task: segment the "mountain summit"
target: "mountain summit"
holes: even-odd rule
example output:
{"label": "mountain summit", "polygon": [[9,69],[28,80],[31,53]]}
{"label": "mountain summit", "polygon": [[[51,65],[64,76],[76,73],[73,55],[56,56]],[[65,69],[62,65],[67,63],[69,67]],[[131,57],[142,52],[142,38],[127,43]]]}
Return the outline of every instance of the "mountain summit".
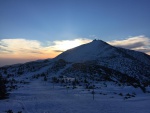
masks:
{"label": "mountain summit", "polygon": [[113,56],[118,53],[115,52],[116,48],[112,46],[101,40],[93,40],[92,42],[76,47],[72,49],[70,49],[57,56],[55,59],[63,59],[70,62],[84,62],[90,60],[97,60],[101,58],[105,58],[108,57]]}
{"label": "mountain summit", "polygon": [[68,62],[79,63],[81,63],[89,61],[96,61],[99,65],[107,67],[118,71],[125,74],[139,78],[145,79],[150,78],[150,56],[144,53],[132,50],[125,49],[117,47],[112,46],[105,42],[101,40],[93,40],[92,42],[70,49],[57,56],[54,60],[57,60],[62,59]]}
{"label": "mountain summit", "polygon": [[134,60],[138,60],[138,61],[148,65],[150,65],[150,56],[144,53],[132,50],[125,49],[117,47],[112,46],[105,42],[101,40],[93,40],[92,42],[85,44],[82,45],[66,51],[56,57],[55,60],[62,59],[63,59],[70,62],[84,62],[90,60],[99,60],[108,59],[121,58],[128,58]]}

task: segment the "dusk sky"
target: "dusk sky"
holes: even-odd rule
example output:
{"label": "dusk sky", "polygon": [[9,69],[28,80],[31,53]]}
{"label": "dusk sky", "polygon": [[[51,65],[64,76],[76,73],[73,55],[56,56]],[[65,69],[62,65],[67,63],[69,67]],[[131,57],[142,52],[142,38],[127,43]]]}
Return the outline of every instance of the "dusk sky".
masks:
{"label": "dusk sky", "polygon": [[0,0],[0,66],[17,63],[40,59],[52,58],[64,51],[68,49],[91,41],[94,39],[100,39],[107,42],[112,45],[140,51],[150,54],[150,0]]}

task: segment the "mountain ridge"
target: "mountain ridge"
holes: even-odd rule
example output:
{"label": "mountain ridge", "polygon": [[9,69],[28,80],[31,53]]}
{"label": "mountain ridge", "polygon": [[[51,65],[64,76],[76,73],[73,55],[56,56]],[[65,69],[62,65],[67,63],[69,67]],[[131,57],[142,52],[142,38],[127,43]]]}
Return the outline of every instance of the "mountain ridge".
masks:
{"label": "mountain ridge", "polygon": [[111,81],[123,84],[129,84],[134,86],[135,87],[141,87],[139,88],[143,89],[143,87],[148,86],[150,85],[150,56],[147,55],[143,53],[121,48],[115,47],[108,44],[107,43],[100,40],[95,40],[91,42],[74,48],[66,51],[56,57],[57,58],[30,62],[23,64],[14,65],[2,67],[0,69],[0,74],[8,78],[18,78],[18,77],[24,80],[29,79],[39,79],[37,78],[42,77],[49,78],[54,76],[56,77],[65,76],[83,79],[84,78],[92,79],[91,78],[91,76],[95,75],[96,79],[99,81]]}
{"label": "mountain ridge", "polygon": [[[54,58],[54,60],[57,60],[62,59],[69,62],[78,63],[83,63],[87,61],[93,61],[95,60],[99,65],[107,67],[118,71],[122,73],[126,74],[130,76],[136,77],[140,79],[142,78],[146,79],[148,76],[149,79],[150,69],[150,56],[144,53],[136,51],[112,46],[105,42],[100,40],[93,40],[92,42],[82,45],[66,51]],[[146,78],[144,78],[145,76]],[[142,76],[144,77],[141,77]]]}
{"label": "mountain ridge", "polygon": [[[142,62],[150,65],[150,56],[144,53],[138,51],[126,49],[118,47],[113,46],[101,40],[93,40],[92,42],[78,46],[74,48],[68,50],[55,57],[54,59],[58,60],[59,59],[63,59],[67,61],[76,62],[81,62],[81,61],[83,62],[89,60],[86,58],[85,57],[91,56],[89,57],[95,56],[93,55],[90,56],[90,52],[92,54],[92,53],[96,55],[95,57],[96,59],[96,56],[103,57],[107,57],[107,54],[110,58],[110,56],[114,57],[115,53],[112,52],[120,52],[119,53],[119,54],[117,53],[116,54],[116,55],[121,55],[120,53],[122,52],[122,53],[135,58]],[[143,57],[145,57],[144,60],[140,58],[136,57],[138,56],[139,56],[139,55]],[[68,55],[72,55],[69,57],[73,56],[73,58],[70,58],[68,59]],[[75,58],[79,55],[80,55],[81,56],[79,60],[79,58]],[[85,54],[84,59],[82,57],[83,55],[81,54]],[[145,62],[145,58],[147,61],[149,62]],[[132,51],[132,53],[134,52],[135,54],[131,54]],[[75,55],[73,55],[71,54],[75,54]],[[88,59],[92,60],[90,58]],[[93,47],[94,49],[91,48]],[[66,56],[67,58],[65,58]],[[81,60],[82,58],[83,60]],[[78,60],[80,61],[77,61]]]}

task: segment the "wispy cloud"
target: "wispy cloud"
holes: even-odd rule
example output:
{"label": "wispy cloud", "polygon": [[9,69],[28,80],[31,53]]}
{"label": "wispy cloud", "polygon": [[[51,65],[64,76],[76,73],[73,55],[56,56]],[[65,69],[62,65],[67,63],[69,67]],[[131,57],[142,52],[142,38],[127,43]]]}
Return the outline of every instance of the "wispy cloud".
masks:
{"label": "wispy cloud", "polygon": [[7,45],[2,43],[3,42],[0,42],[0,46],[3,47],[7,47]]}
{"label": "wispy cloud", "polygon": [[62,50],[54,50],[54,52],[60,52],[58,53],[63,52],[65,51]]}
{"label": "wispy cloud", "polygon": [[5,49],[5,48],[0,47],[0,53],[12,53],[13,51]]}
{"label": "wispy cloud", "polygon": [[110,44],[114,46],[120,47],[133,50],[144,52],[148,54],[150,54],[150,38],[149,38],[145,36],[140,35],[142,36],[137,36],[128,38],[124,40],[115,40],[108,42]]}
{"label": "wispy cloud", "polygon": [[[40,43],[41,42],[34,40],[18,39],[3,39],[1,40],[0,41],[0,49],[1,47],[0,52],[1,56],[0,57],[4,57],[5,58],[7,57],[14,58],[12,57],[17,58],[26,58],[24,57],[29,58],[31,56],[34,56],[32,55],[33,53],[33,52],[30,51],[35,51],[34,53],[40,53],[39,52],[41,48]],[[39,48],[39,50],[34,49],[36,48]]]}

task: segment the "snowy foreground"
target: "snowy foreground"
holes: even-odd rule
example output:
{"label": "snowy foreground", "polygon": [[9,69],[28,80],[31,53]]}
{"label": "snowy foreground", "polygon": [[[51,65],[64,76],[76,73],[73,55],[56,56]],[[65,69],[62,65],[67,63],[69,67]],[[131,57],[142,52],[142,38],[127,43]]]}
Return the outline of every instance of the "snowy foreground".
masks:
{"label": "snowy foreground", "polygon": [[[22,113],[150,113],[150,94],[144,94],[140,91],[136,92],[138,93],[135,97],[127,99],[123,99],[123,97],[117,94],[119,93],[121,89],[117,87],[109,87],[96,90],[95,98],[93,101],[92,94],[88,90],[81,88],[73,89],[71,88],[67,91],[65,87],[58,85],[53,86],[51,83],[45,82],[38,80],[34,81],[27,85],[12,92],[11,93],[10,98],[6,100],[0,100],[0,113],[7,113],[5,112],[12,109],[13,113],[18,113],[18,111],[22,111]],[[121,90],[121,92],[125,93],[123,91],[128,90],[126,88]],[[117,93],[112,93],[112,92],[116,92]],[[101,92],[103,93],[98,93]]]}

